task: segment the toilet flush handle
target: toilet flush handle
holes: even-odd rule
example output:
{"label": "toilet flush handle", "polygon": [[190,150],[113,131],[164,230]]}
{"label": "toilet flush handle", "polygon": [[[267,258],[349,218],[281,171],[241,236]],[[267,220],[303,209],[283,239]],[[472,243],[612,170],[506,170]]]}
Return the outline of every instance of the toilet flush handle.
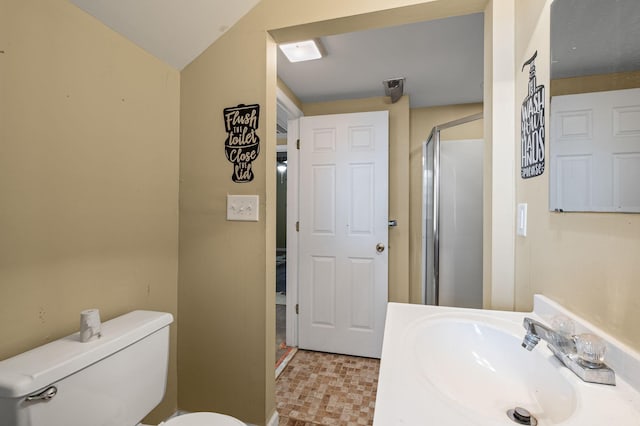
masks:
{"label": "toilet flush handle", "polygon": [[51,386],[39,393],[27,396],[25,401],[33,401],[44,400],[46,401],[52,399],[57,393],[57,389],[55,386]]}

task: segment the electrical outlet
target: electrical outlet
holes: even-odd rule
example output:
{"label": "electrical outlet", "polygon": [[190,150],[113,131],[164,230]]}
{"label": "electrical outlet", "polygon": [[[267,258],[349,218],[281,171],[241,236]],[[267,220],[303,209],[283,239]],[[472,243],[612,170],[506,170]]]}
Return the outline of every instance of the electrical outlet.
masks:
{"label": "electrical outlet", "polygon": [[259,221],[259,195],[227,195],[227,221]]}

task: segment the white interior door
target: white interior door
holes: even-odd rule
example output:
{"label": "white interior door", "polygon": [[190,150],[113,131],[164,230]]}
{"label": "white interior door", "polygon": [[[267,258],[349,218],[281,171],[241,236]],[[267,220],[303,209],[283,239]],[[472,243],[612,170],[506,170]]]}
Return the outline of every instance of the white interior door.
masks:
{"label": "white interior door", "polygon": [[307,117],[300,118],[299,261],[299,347],[304,349],[380,358],[388,294],[388,111]]}
{"label": "white interior door", "polygon": [[551,138],[550,208],[568,211],[609,211],[640,212],[640,127],[640,89],[623,90],[556,96],[552,98]]}

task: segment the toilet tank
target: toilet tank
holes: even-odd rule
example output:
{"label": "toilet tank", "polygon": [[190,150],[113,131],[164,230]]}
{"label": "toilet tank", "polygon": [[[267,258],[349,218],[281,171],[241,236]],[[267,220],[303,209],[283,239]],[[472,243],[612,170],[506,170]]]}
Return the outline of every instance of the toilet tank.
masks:
{"label": "toilet tank", "polygon": [[85,343],[80,342],[79,332],[0,362],[0,426],[135,426],[162,400],[165,390],[168,365],[169,343],[169,325],[173,320],[172,314],[148,311],[134,311],[101,324],[101,338]]}

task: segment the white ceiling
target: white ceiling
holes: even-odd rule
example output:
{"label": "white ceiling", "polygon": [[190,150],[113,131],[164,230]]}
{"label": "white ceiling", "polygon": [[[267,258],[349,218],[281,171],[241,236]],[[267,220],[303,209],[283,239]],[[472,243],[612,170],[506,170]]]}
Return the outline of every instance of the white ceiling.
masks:
{"label": "white ceiling", "polygon": [[327,52],[326,57],[314,61],[290,63],[279,50],[278,57],[278,75],[303,103],[380,96],[384,96],[382,81],[390,78],[405,77],[405,94],[409,95],[412,108],[430,106],[481,102],[483,97],[483,14],[474,14],[425,22],[325,37],[320,39]]}
{"label": "white ceiling", "polygon": [[552,78],[560,78],[640,70],[640,0],[555,0],[551,9],[551,28]]}
{"label": "white ceiling", "polygon": [[201,53],[260,1],[257,0],[83,0],[69,0],[73,3],[131,41],[176,69],[181,70]]}
{"label": "white ceiling", "polygon": [[[405,93],[409,95],[412,108],[418,107],[475,102],[482,102],[483,62],[483,14],[476,14],[419,23],[320,38],[328,54],[321,60],[291,64],[279,52],[278,61],[278,74],[303,103],[378,96],[384,96],[382,80],[405,76]],[[176,69],[181,70],[255,6],[259,0],[69,0],[76,5]],[[552,7],[552,45],[554,78],[571,75],[621,71],[640,68],[640,0],[555,0]]]}
{"label": "white ceiling", "polygon": [[[416,24],[324,37],[322,41],[328,53],[326,58],[306,63],[291,64],[281,55],[278,59],[278,74],[299,98],[303,102],[383,96],[382,80],[405,76],[405,93],[410,95],[412,107],[474,102],[482,101],[483,45],[483,15],[477,14]],[[176,69],[180,71],[247,13],[260,0],[184,0],[69,0],[73,3],[131,41]]]}

